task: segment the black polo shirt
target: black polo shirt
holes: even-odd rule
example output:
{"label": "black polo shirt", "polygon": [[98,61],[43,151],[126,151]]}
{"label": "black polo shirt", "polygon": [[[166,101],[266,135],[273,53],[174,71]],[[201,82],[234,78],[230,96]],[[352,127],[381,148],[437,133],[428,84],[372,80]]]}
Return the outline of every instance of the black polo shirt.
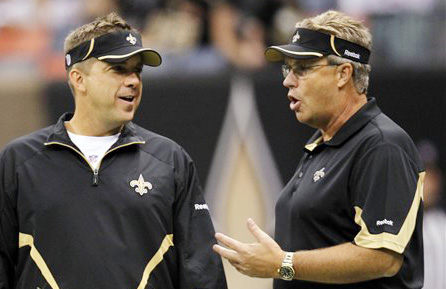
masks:
{"label": "black polo shirt", "polygon": [[393,277],[376,279],[371,281],[353,284],[334,285],[300,281],[291,281],[274,280],[274,289],[309,288],[390,288],[394,289],[411,288],[422,288],[423,282],[422,204],[422,191],[424,176],[424,169],[416,148],[413,142],[406,132],[380,111],[375,100],[371,98],[360,110],[347,121],[330,141],[323,143],[320,132],[316,132],[305,147],[305,153],[299,164],[295,174],[284,189],[276,205],[276,226],[275,239],[284,251],[308,250],[327,247],[349,242],[368,248],[386,248],[404,255],[404,262],[398,274]]}

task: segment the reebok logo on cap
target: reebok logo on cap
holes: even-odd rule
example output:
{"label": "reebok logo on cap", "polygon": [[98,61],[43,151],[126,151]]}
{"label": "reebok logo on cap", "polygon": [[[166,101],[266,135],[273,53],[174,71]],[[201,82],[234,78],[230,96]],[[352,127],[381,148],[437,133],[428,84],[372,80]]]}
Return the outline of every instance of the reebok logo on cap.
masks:
{"label": "reebok logo on cap", "polygon": [[349,56],[355,58],[359,60],[360,58],[360,54],[352,52],[346,49],[345,48],[344,55]]}

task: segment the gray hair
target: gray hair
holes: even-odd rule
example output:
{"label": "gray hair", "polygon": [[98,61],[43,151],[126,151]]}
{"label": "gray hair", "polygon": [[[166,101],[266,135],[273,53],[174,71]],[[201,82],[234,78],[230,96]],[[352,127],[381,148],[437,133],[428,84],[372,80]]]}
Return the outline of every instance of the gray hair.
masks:
{"label": "gray hair", "polygon": [[328,55],[327,58],[329,64],[334,64],[336,65],[344,63],[351,63],[354,69],[353,72],[353,80],[354,86],[356,90],[359,94],[367,94],[369,82],[369,75],[371,70],[371,66],[367,64],[363,64],[358,62],[353,61],[349,59],[343,58],[336,55]]}
{"label": "gray hair", "polygon": [[[333,35],[337,37],[360,45],[370,50],[372,45],[372,37],[367,27],[361,22],[354,19],[347,15],[337,11],[331,10],[311,18],[307,18],[296,24],[296,28],[298,27],[305,28]],[[330,64],[335,64],[350,63],[354,66],[353,79],[355,88],[358,93],[363,94],[367,93],[369,82],[369,74],[371,70],[371,66],[368,64],[364,64],[357,62],[335,55],[328,55],[327,58]]]}

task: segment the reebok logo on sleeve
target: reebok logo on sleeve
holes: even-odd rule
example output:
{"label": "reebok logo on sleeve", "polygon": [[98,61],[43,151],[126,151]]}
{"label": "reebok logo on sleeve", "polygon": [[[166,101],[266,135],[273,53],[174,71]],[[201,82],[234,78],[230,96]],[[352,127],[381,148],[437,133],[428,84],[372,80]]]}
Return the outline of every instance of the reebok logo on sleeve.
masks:
{"label": "reebok logo on sleeve", "polygon": [[195,204],[194,206],[196,211],[201,210],[209,210],[208,205],[206,204]]}
{"label": "reebok logo on sleeve", "polygon": [[393,226],[393,222],[394,221],[385,219],[383,220],[377,220],[376,222],[376,226],[380,226],[385,225]]}

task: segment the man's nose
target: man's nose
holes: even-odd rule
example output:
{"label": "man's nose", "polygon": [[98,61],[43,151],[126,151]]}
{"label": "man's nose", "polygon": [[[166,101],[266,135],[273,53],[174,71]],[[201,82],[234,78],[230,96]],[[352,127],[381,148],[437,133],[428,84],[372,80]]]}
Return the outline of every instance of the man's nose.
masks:
{"label": "man's nose", "polygon": [[290,70],[290,71],[283,81],[283,86],[287,88],[297,87],[298,85],[298,79],[294,74],[292,70]]}
{"label": "man's nose", "polygon": [[133,73],[130,73],[126,76],[125,83],[126,86],[137,87],[139,86],[141,82],[141,78],[139,74],[140,73],[135,72],[131,72]]}

